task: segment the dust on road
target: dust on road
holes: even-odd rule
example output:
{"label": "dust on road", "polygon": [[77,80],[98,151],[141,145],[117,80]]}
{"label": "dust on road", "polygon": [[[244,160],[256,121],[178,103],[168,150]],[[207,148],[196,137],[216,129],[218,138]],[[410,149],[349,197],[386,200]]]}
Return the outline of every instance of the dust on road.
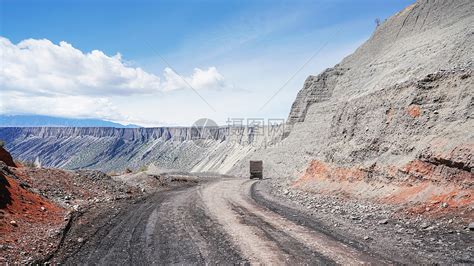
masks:
{"label": "dust on road", "polygon": [[158,192],[124,208],[88,238],[76,252],[65,258],[63,262],[67,264],[89,263],[96,264],[246,264],[244,263],[281,265],[296,264],[359,264],[372,263],[383,264],[388,263],[338,240],[330,235],[294,222],[283,214],[274,212],[263,205],[257,203],[252,197],[252,184],[259,181],[234,178],[217,178],[191,186],[187,186],[172,190]]}

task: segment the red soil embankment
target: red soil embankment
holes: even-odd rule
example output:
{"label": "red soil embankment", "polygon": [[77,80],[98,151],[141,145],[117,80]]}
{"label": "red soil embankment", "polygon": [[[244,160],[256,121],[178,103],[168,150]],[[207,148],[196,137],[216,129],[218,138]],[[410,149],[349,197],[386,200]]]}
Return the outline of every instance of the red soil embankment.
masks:
{"label": "red soil embankment", "polygon": [[8,152],[2,147],[0,147],[0,161],[6,162],[5,163],[6,165],[12,167],[16,167],[15,163],[14,162],[12,157],[9,152]]}
{"label": "red soil embankment", "polygon": [[458,214],[463,217],[469,219],[474,218],[474,213],[470,209],[474,202],[474,173],[444,165],[426,162],[417,159],[410,162],[403,167],[389,166],[380,167],[374,166],[367,169],[356,167],[341,167],[316,160],[312,161],[302,176],[293,182],[292,187],[310,192],[368,200],[384,204],[399,205],[411,213],[431,215],[431,216],[454,215]]}
{"label": "red soil embankment", "polygon": [[[45,198],[29,190],[28,185],[13,174],[12,169],[2,163],[0,171],[0,242],[1,247],[0,251],[0,262],[22,262],[24,258],[38,259],[43,257],[47,254],[54,250],[59,242],[60,232],[66,222],[64,218],[67,212],[62,208]],[[5,163],[9,163],[14,162],[7,159],[12,157],[4,149],[3,151],[7,156],[2,157],[1,160],[7,158]]]}

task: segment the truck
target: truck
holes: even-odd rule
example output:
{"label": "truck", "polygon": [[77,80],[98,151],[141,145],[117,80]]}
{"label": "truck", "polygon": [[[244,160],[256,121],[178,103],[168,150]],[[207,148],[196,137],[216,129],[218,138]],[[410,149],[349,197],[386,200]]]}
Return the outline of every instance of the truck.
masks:
{"label": "truck", "polygon": [[250,179],[256,178],[261,179],[263,179],[263,162],[260,160],[251,160],[250,163]]}

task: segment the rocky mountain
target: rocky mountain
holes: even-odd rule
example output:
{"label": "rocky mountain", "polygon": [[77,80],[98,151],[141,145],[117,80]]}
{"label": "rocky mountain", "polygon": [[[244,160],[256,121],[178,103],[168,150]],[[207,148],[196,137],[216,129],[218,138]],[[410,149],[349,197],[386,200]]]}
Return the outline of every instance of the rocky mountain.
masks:
{"label": "rocky mountain", "polygon": [[31,162],[35,161],[46,167],[56,167],[68,169],[78,169],[82,168],[99,169],[107,172],[114,171],[122,171],[127,167],[135,170],[152,163],[159,168],[171,170],[227,172],[238,161],[256,149],[267,144],[271,145],[278,136],[258,136],[250,130],[245,129],[234,134],[224,127],[215,128],[211,127],[202,129],[181,127],[171,128],[115,128],[95,127],[91,128],[83,127],[31,127],[27,128],[13,127],[0,128],[0,139],[4,140],[8,148],[17,159],[21,161]]}
{"label": "rocky mountain", "polygon": [[271,177],[275,192],[312,207],[312,195],[321,195],[332,198],[336,203],[353,198],[397,205],[399,209],[409,213],[432,215],[436,217],[450,212],[471,221],[474,217],[472,210],[474,186],[474,84],[473,80],[474,36],[474,1],[418,1],[381,23],[368,41],[340,63],[318,75],[308,77],[303,88],[298,94],[287,120],[292,127],[287,137],[276,146],[258,150],[236,164],[231,173],[245,176],[247,160],[252,159],[264,159],[266,175]]}
{"label": "rocky mountain", "polygon": [[[460,169],[471,171],[473,163],[473,101],[474,89],[472,78],[474,51],[474,3],[470,1],[418,1],[388,19],[377,28],[370,39],[339,64],[316,76],[309,76],[294,102],[288,120],[293,127],[290,134],[278,147],[258,151],[251,157],[264,159],[276,175],[293,179],[302,175],[309,162],[316,160],[337,166],[370,168],[374,165],[400,167],[413,160],[422,158],[426,161],[442,161],[448,165],[464,165]],[[236,166],[235,173],[240,172]]]}

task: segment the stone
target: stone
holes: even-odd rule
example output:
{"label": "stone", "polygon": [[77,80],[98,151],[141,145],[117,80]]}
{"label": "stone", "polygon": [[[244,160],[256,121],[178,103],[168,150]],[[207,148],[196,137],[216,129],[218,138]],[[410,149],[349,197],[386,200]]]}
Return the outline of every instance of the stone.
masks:
{"label": "stone", "polygon": [[472,231],[474,230],[474,222],[472,222],[468,225],[468,229]]}
{"label": "stone", "polygon": [[424,222],[419,226],[423,229],[425,229],[429,227],[430,225],[428,223]]}
{"label": "stone", "polygon": [[81,237],[77,239],[78,244],[79,243],[83,243],[84,241],[85,240]]}
{"label": "stone", "polygon": [[13,226],[17,227],[18,225],[16,221],[15,220],[11,220],[13,221],[10,221],[10,224]]}
{"label": "stone", "polygon": [[387,224],[388,223],[388,219],[381,219],[383,220],[380,220],[379,219],[378,224]]}

